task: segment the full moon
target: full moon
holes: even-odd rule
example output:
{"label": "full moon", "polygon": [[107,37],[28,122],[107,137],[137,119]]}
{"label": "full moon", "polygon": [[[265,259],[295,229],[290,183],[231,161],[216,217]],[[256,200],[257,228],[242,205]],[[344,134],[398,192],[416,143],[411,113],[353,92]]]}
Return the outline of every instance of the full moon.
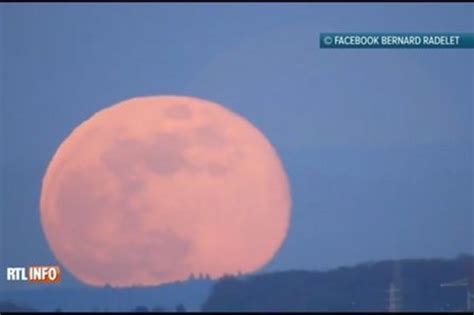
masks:
{"label": "full moon", "polygon": [[58,148],[50,162],[43,179],[40,204],[41,222],[48,243],[56,259],[80,281],[93,286],[110,285],[116,287],[156,285],[186,279],[192,274],[205,274],[217,278],[226,274],[246,273],[258,270],[269,262],[281,245],[287,233],[291,205],[290,190],[283,166],[275,150],[263,134],[246,119],[216,103],[192,97],[176,96],[152,96],[129,99],[99,111],[76,127]]}

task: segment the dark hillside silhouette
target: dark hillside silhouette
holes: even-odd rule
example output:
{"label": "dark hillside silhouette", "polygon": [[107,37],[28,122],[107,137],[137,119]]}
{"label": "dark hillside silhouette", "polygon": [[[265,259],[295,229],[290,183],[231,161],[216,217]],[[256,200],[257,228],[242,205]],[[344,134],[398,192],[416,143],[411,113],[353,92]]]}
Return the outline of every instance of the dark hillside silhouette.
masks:
{"label": "dark hillside silhouette", "polygon": [[452,310],[464,310],[466,306],[466,287],[440,287],[443,283],[466,277],[474,265],[474,256],[464,255],[452,260],[442,259],[408,259],[397,261],[385,261],[361,264],[353,267],[342,267],[325,272],[311,271],[287,271],[262,274],[240,278],[229,276],[223,278],[215,284],[209,297],[202,307],[203,311],[359,311],[368,310],[381,311],[389,309],[389,288],[392,282],[400,289],[400,310],[425,310],[429,311]]}
{"label": "dark hillside silhouette", "polygon": [[0,312],[37,312],[37,310],[33,308],[17,305],[18,304],[8,301],[1,302],[0,300]]}

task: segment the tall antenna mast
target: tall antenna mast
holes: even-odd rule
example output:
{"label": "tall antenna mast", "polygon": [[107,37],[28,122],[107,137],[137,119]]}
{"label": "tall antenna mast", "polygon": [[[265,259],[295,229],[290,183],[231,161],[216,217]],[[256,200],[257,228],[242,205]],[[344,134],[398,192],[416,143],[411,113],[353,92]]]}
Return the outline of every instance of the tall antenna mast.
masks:
{"label": "tall antenna mast", "polygon": [[456,281],[441,284],[442,287],[467,287],[466,294],[467,292],[466,301],[466,310],[471,311],[469,310],[474,310],[474,293],[472,290],[473,285],[472,284],[472,278],[467,278],[463,279],[460,279]]}
{"label": "tall antenna mast", "polygon": [[396,312],[400,311],[401,307],[400,290],[394,282],[391,282],[390,285],[388,292],[389,294],[389,300],[388,311],[391,312]]}

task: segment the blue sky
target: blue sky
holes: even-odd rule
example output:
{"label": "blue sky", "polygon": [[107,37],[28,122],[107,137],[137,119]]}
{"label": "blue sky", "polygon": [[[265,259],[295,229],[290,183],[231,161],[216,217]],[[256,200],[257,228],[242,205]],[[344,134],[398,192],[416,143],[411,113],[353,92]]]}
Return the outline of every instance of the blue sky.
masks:
{"label": "blue sky", "polygon": [[0,8],[1,116],[1,246],[0,269],[6,266],[56,263],[41,231],[38,206],[41,180],[49,160],[58,146],[74,127],[95,112],[126,98],[145,95],[174,94],[195,96],[215,101],[246,117],[266,135],[278,151],[290,179],[293,203],[291,226],[285,244],[264,270],[323,269],[370,260],[403,257],[452,257],[462,252],[473,252],[472,108],[474,99],[474,55],[472,50],[319,50],[319,32],[474,32],[474,4],[66,4],[1,4]]}

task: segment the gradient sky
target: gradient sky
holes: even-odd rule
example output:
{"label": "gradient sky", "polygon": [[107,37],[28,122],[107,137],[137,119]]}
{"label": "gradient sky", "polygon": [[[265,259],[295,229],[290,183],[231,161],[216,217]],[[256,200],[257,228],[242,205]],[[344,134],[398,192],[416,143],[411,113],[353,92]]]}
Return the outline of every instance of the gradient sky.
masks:
{"label": "gradient sky", "polygon": [[[136,96],[164,94],[190,95],[215,101],[246,117],[266,135],[279,152],[291,182],[293,207],[289,234],[280,251],[264,270],[323,269],[371,260],[407,257],[453,257],[462,252],[473,252],[473,184],[472,125],[474,50],[320,50],[318,32],[474,32],[474,5],[467,4],[100,4],[0,4],[1,117],[1,215],[0,288],[5,287],[4,266],[56,263],[46,243],[39,221],[39,196],[42,177],[55,150],[72,129],[95,112],[121,100]],[[63,285],[77,285],[67,275]]]}

